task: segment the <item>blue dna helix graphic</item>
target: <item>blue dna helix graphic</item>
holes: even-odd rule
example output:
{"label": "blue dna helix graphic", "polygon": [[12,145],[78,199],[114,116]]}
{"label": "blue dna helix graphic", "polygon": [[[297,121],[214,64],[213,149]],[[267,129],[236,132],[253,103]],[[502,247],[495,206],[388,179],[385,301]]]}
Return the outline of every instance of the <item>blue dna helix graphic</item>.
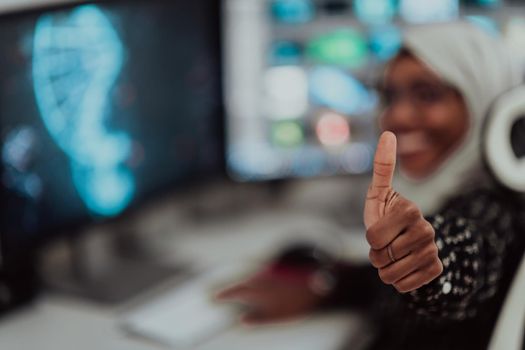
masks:
{"label": "blue dna helix graphic", "polygon": [[34,32],[32,77],[37,104],[42,119],[50,135],[58,147],[68,156],[73,182],[78,193],[88,209],[94,214],[104,216],[114,216],[123,211],[132,200],[135,190],[135,181],[131,171],[124,165],[131,152],[131,138],[124,132],[109,131],[105,125],[111,114],[110,93],[123,67],[125,55],[122,43],[113,25],[101,9],[94,5],[82,5],[68,13],[43,15],[37,21]]}

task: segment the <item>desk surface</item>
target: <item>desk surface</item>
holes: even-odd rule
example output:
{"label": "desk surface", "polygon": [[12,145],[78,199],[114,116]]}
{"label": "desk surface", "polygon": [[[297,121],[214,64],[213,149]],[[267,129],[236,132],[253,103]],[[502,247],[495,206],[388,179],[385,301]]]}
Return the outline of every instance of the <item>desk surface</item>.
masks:
{"label": "desk surface", "polygon": [[[119,328],[117,315],[81,305],[43,297],[32,306],[12,315],[0,323],[0,348],[22,350],[73,350],[152,350],[167,349],[165,345],[156,344],[144,339],[129,337]],[[265,349],[282,350],[320,350],[339,349],[346,340],[349,334],[360,332],[361,324],[356,315],[340,314],[319,315],[303,321],[299,321],[285,326],[270,326],[250,329],[237,326],[194,348],[196,350],[261,350]]]}
{"label": "desk surface", "polygon": [[[0,349],[33,350],[94,350],[151,350],[166,349],[166,347],[144,339],[129,336],[119,327],[120,315],[118,311],[95,306],[78,301],[43,295],[31,306],[7,317],[0,322]],[[218,264],[245,261],[253,262],[267,257],[280,245],[293,240],[323,240],[323,226],[327,222],[310,214],[270,213],[259,213],[254,216],[223,225],[206,224],[191,228],[189,234],[183,233],[168,239],[178,260],[186,256],[189,259],[197,257],[200,264],[204,266],[214,266]],[[284,325],[250,328],[236,326],[199,345],[195,350],[244,350],[248,349],[297,350],[323,350],[338,349],[353,335],[362,333],[363,324],[357,315],[340,313],[313,316],[309,319]],[[367,256],[359,237],[357,241],[352,244],[355,255]]]}

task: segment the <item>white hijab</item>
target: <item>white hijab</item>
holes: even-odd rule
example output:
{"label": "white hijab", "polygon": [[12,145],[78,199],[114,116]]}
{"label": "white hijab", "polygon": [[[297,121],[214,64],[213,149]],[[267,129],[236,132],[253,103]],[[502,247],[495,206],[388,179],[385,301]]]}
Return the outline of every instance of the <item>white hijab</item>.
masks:
{"label": "white hijab", "polygon": [[403,46],[436,73],[441,78],[459,90],[463,97],[469,112],[470,128],[463,142],[449,158],[431,175],[421,180],[411,180],[404,176],[397,176],[394,186],[402,195],[415,202],[426,215],[431,214],[440,208],[449,197],[462,191],[470,186],[486,183],[489,178],[483,169],[481,139],[483,124],[492,104],[499,95],[522,83],[523,69],[515,59],[509,48],[505,47],[502,41],[465,22],[454,22],[411,27],[405,32]]}

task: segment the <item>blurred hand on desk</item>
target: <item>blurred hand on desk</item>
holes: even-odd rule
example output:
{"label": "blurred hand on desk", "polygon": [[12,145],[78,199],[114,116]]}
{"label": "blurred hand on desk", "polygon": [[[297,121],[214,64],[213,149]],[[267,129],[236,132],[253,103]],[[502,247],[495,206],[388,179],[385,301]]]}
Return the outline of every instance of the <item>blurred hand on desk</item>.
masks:
{"label": "blurred hand on desk", "polygon": [[220,292],[217,296],[217,300],[238,303],[246,307],[246,311],[242,317],[243,322],[251,325],[285,321],[311,312],[320,304],[323,299],[322,293],[318,293],[311,283],[315,281],[315,272],[309,268],[292,267],[279,264],[273,264],[244,281]]}

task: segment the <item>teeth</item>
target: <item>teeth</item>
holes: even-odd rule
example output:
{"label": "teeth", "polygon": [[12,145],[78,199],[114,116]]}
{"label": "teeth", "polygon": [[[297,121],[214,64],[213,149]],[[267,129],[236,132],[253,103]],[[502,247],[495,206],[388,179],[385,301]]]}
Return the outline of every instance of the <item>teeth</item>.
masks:
{"label": "teeth", "polygon": [[404,155],[426,151],[429,147],[429,143],[423,132],[408,132],[406,133],[401,133],[397,134],[398,146],[398,155]]}

